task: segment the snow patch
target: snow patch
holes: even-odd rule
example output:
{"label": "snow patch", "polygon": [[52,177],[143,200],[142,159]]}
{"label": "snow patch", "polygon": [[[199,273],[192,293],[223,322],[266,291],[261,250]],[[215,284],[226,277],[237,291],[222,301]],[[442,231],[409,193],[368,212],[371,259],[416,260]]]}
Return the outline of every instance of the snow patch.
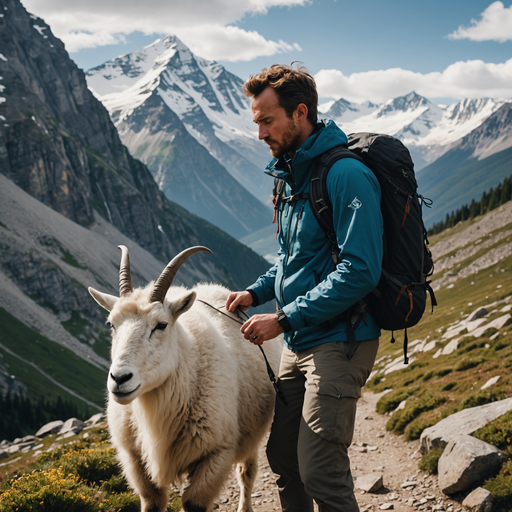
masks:
{"label": "snow patch", "polygon": [[49,37],[42,32],[48,28],[46,27],[42,27],[38,25],[33,25],[33,28],[37,30],[42,37],[46,39]]}
{"label": "snow patch", "polygon": [[0,59],[7,62],[8,60],[4,55],[0,53]]}

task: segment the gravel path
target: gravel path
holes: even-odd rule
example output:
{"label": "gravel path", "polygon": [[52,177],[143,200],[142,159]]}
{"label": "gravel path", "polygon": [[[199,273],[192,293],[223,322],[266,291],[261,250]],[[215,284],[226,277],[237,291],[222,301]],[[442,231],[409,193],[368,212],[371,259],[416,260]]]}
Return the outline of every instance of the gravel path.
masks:
{"label": "gravel path", "polygon": [[[356,496],[361,512],[383,510],[408,511],[438,511],[457,512],[462,510],[460,504],[450,499],[438,489],[437,478],[419,471],[418,464],[420,458],[419,441],[404,442],[403,436],[397,436],[386,431],[384,426],[389,416],[381,416],[375,412],[375,406],[381,395],[365,392],[358,405],[354,441],[349,450],[353,474],[356,480],[357,489],[357,478],[372,473],[382,473],[384,486],[375,493],[369,493],[356,489]],[[253,494],[253,507],[255,512],[268,512],[281,510],[274,474],[270,471],[264,451],[265,447],[263,443],[260,449],[259,472]],[[236,512],[238,504],[239,488],[233,471],[223,493],[216,502],[217,512]],[[404,486],[405,481],[410,485]]]}

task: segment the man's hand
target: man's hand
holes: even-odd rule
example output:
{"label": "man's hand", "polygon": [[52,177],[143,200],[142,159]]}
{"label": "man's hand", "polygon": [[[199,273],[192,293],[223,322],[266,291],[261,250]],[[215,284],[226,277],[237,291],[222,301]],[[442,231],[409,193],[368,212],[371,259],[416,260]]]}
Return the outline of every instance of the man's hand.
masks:
{"label": "man's hand", "polygon": [[279,323],[277,319],[277,314],[261,314],[253,316],[246,322],[242,325],[241,330],[247,340],[256,345],[260,345],[265,341],[274,338],[285,331]]}
{"label": "man's hand", "polygon": [[242,292],[236,292],[230,293],[227,299],[225,307],[228,312],[234,313],[237,307],[242,311],[247,311],[253,303],[253,299],[251,294],[247,290]]}

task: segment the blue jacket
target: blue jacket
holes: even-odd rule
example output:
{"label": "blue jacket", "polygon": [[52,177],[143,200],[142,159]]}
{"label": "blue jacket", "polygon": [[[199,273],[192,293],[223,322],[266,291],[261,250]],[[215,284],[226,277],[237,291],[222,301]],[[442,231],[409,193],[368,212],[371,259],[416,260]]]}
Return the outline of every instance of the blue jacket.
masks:
{"label": "blue jacket", "polygon": [[[310,207],[308,199],[300,199],[291,203],[281,203],[279,240],[280,246],[278,262],[249,289],[255,293],[260,304],[276,299],[279,308],[283,310],[293,330],[284,335],[285,345],[294,352],[328,342],[348,340],[346,322],[340,322],[328,332],[321,324],[337,316],[369,293],[377,284],[381,276],[382,253],[382,218],[380,208],[380,187],[374,173],[356,159],[346,158],[334,163],[327,177],[327,191],[333,207],[333,218],[342,262],[335,266],[331,254],[331,244],[318,223]],[[332,120],[325,125],[321,123],[290,160],[287,155],[279,160],[273,159],[267,167],[267,173],[286,181],[285,195],[309,192],[310,176],[317,158],[332,147],[342,144],[347,146],[347,137]],[[373,318],[367,314],[367,325],[361,321],[355,332],[356,340],[360,341],[380,337],[380,331]]]}

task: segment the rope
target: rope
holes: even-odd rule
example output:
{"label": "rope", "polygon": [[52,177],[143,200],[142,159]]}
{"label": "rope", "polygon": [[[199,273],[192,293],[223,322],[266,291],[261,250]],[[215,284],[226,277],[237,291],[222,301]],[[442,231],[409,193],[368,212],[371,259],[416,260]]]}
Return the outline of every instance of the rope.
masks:
{"label": "rope", "polygon": [[[261,352],[264,358],[268,375],[276,393],[286,407],[288,403],[284,396],[282,392],[279,388],[276,380],[275,375],[269,363],[265,353],[261,345],[257,345]],[[235,318],[221,311],[217,308],[207,302],[200,299],[196,299],[200,302],[237,323],[243,326],[245,322],[243,322],[237,318]],[[240,310],[236,310],[242,314],[248,319],[250,318],[246,313]]]}

